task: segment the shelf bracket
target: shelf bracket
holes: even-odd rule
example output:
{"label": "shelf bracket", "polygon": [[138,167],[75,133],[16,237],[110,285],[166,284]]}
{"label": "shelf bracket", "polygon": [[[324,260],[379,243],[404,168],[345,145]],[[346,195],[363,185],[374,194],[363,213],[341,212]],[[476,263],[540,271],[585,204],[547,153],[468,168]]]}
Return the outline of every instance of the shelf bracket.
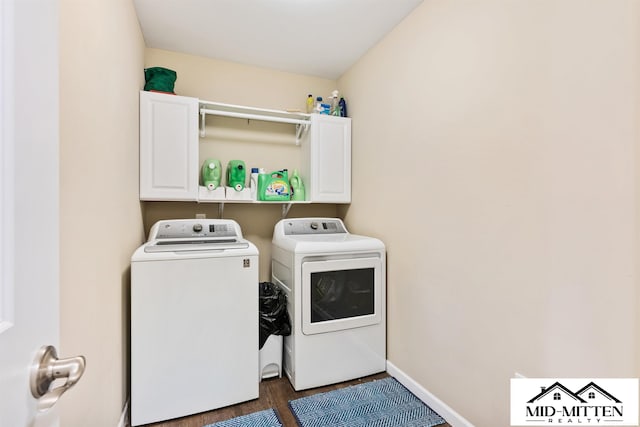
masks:
{"label": "shelf bracket", "polygon": [[287,216],[292,205],[291,203],[283,203],[282,206],[282,219],[285,219]]}
{"label": "shelf bracket", "polygon": [[301,137],[307,130],[310,124],[306,123],[304,124],[296,124],[296,136],[295,143],[296,145],[300,145]]}
{"label": "shelf bracket", "polygon": [[204,113],[201,109],[200,116],[200,137],[203,138],[206,136],[205,123],[205,121],[206,113]]}

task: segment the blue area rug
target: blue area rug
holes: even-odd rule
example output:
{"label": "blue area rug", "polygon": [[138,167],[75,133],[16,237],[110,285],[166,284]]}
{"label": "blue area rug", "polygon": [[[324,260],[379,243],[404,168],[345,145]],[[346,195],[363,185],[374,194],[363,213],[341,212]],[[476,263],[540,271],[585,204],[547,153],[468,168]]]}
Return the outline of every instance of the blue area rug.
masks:
{"label": "blue area rug", "polygon": [[445,420],[426,405],[393,378],[388,378],[374,381],[290,401],[289,405],[301,427],[429,427],[445,423]]}
{"label": "blue area rug", "polygon": [[250,414],[233,418],[229,420],[219,422],[205,426],[206,427],[282,427],[282,424],[276,412],[272,409],[261,411]]}

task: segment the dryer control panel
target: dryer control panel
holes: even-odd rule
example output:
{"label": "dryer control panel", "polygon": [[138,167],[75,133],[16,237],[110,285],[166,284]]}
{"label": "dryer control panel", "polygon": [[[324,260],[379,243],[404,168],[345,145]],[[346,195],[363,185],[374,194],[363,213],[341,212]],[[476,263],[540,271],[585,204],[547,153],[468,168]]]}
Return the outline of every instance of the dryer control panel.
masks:
{"label": "dryer control panel", "polygon": [[340,219],[328,218],[303,218],[301,219],[292,219],[283,221],[284,235],[298,235],[321,234],[346,234],[348,233],[344,225]]}

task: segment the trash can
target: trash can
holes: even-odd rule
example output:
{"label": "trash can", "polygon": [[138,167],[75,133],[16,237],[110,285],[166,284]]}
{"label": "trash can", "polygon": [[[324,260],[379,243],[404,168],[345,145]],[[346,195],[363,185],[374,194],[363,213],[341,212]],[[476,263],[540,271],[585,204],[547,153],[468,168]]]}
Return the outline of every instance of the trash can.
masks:
{"label": "trash can", "polygon": [[259,350],[259,377],[260,381],[263,379],[278,377],[279,379],[282,375],[283,336],[277,335],[271,335],[264,344],[263,348]]}
{"label": "trash can", "polygon": [[282,371],[283,336],[290,335],[291,331],[291,325],[287,310],[286,294],[276,285],[270,282],[261,282],[259,285],[259,324],[260,328],[259,347],[259,376],[260,380],[273,377],[281,377]]}

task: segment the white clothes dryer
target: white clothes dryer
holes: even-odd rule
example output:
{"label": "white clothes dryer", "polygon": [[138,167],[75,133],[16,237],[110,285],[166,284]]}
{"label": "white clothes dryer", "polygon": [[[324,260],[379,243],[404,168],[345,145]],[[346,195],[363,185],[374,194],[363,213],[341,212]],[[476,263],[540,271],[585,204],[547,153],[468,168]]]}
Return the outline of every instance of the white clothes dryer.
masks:
{"label": "white clothes dryer", "polygon": [[184,416],[226,406],[258,397],[258,250],[252,243],[244,239],[239,224],[230,220],[198,219],[160,221],[152,227],[148,241],[133,253],[131,268],[131,425],[136,426]]}
{"label": "white clothes dryer", "polygon": [[349,233],[340,219],[328,218],[283,219],[275,225],[272,243],[272,281],[283,289],[287,296],[288,309],[292,325],[291,335],[284,337],[284,371],[296,391],[349,380],[386,371],[386,276],[385,245],[378,239]]}

